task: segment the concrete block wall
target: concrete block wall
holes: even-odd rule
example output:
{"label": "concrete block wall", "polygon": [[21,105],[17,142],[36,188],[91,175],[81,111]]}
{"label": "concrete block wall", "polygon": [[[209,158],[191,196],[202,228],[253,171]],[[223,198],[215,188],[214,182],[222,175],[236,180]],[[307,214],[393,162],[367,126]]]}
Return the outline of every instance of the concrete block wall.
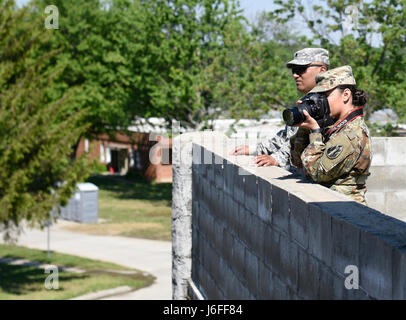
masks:
{"label": "concrete block wall", "polygon": [[[182,232],[183,235],[189,232],[190,238],[184,237],[181,245],[190,245],[190,255],[184,254],[182,259],[176,254],[180,241],[174,241],[174,265],[187,265],[186,260],[191,259],[190,268],[182,273],[182,283],[174,272],[174,292],[185,292],[173,296],[177,299],[199,298],[210,299],[406,299],[406,224],[371,208],[358,204],[339,194],[321,186],[307,182],[282,169],[273,167],[257,168],[251,164],[251,157],[230,157],[227,152],[232,148],[232,142],[225,137],[216,135],[208,144],[189,139],[188,143],[193,144],[191,162],[191,224],[173,225],[173,235]],[[346,269],[350,265],[358,269],[358,289],[347,289],[344,284],[350,275]]]}
{"label": "concrete block wall", "polygon": [[369,206],[403,221],[406,221],[406,137],[372,137],[372,143],[373,159],[371,169],[371,175],[367,181],[367,190],[366,199]]}

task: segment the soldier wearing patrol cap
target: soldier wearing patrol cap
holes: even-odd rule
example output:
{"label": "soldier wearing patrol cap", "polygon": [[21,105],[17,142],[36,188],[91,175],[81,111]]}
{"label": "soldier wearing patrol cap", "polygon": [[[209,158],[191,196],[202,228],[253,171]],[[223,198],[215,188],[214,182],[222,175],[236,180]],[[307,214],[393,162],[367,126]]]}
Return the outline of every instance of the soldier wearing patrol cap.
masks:
{"label": "soldier wearing patrol cap", "polygon": [[301,159],[306,175],[314,181],[350,197],[356,201],[365,204],[366,180],[369,175],[369,169],[371,162],[371,146],[369,130],[364,121],[363,114],[363,107],[366,102],[366,97],[364,92],[355,88],[356,83],[350,66],[344,66],[316,75],[316,87],[309,92],[326,94],[329,104],[331,117],[339,120],[323,135],[317,122],[304,110],[305,120],[298,127],[310,130],[309,139],[310,143],[301,154]]}
{"label": "soldier wearing patrol cap", "polygon": [[[258,166],[279,166],[289,170],[290,166],[290,150],[289,139],[299,130],[295,127],[291,127],[287,126],[281,130],[272,138],[265,142],[254,145],[247,146],[238,146],[229,153],[233,155],[256,155],[255,161]],[[329,64],[329,55],[328,51],[322,48],[306,48],[298,51],[294,54],[294,58],[285,65],[292,70],[292,76],[295,80],[298,91],[306,95],[316,85],[315,76],[321,72],[325,72],[328,68]]]}

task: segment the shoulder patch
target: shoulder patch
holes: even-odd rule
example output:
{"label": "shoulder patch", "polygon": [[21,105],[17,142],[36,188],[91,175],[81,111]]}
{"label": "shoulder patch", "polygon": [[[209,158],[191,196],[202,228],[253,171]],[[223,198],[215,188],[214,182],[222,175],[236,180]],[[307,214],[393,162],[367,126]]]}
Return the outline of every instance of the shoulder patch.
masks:
{"label": "shoulder patch", "polygon": [[326,156],[331,160],[336,158],[340,155],[343,150],[343,145],[340,144],[329,147],[326,151]]}
{"label": "shoulder patch", "polygon": [[354,148],[351,143],[351,141],[347,135],[342,133],[335,135],[327,142],[326,147],[324,154],[321,158],[321,166],[326,174],[328,172],[347,159],[350,155],[354,153]]}

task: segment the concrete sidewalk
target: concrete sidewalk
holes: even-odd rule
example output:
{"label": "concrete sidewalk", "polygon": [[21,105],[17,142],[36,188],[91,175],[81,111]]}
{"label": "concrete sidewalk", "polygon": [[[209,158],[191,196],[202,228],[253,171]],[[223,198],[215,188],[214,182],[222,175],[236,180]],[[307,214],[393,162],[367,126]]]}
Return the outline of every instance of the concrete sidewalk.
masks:
{"label": "concrete sidewalk", "polygon": [[[171,242],[140,239],[126,237],[91,235],[68,231],[61,229],[61,223],[63,226],[63,220],[57,224],[51,227],[50,238],[51,250],[63,253],[110,262],[149,273],[155,276],[156,280],[151,286],[132,292],[108,298],[109,299],[117,299],[162,300],[167,300],[172,299],[171,256]],[[25,229],[24,233],[20,235],[17,245],[38,249],[47,250],[47,233],[46,229],[43,231],[35,229]],[[0,242],[4,243],[1,234]]]}

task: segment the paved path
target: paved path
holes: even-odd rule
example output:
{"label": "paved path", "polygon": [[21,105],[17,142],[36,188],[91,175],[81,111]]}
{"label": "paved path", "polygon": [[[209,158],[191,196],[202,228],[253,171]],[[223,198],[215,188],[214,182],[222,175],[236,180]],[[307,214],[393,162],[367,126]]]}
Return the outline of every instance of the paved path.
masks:
{"label": "paved path", "polygon": [[[108,298],[109,299],[129,299],[152,300],[165,300],[172,299],[171,258],[171,242],[131,238],[127,237],[111,236],[90,235],[82,233],[73,232],[61,229],[61,223],[63,226],[63,220],[61,222],[51,227],[51,231],[50,236],[51,250],[83,257],[111,262],[150,273],[157,278],[153,284],[149,287],[132,292]],[[42,231],[35,229],[26,229],[20,236],[17,244],[27,247],[36,249],[47,250],[47,230]],[[0,242],[3,242],[1,234]]]}

